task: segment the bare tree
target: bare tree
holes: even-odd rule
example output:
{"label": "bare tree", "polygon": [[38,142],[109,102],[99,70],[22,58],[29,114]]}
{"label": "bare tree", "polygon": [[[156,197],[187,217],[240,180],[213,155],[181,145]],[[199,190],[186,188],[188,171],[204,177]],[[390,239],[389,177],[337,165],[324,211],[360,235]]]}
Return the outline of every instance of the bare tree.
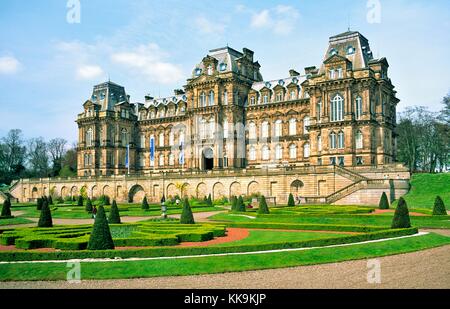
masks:
{"label": "bare tree", "polygon": [[67,142],[65,139],[59,138],[54,138],[48,142],[48,150],[51,156],[52,162],[53,163],[52,170],[52,175],[55,176],[59,175],[59,173],[62,167],[62,160],[66,152],[66,148]]}
{"label": "bare tree", "polygon": [[28,145],[28,162],[30,166],[30,171],[32,176],[37,177],[44,177],[48,175],[49,167],[49,158],[47,150],[47,145],[44,139],[42,137],[38,138],[34,138],[29,140]]}
{"label": "bare tree", "polygon": [[26,149],[22,136],[22,131],[18,129],[14,129],[9,131],[6,137],[2,138],[2,142],[1,161],[0,165],[5,167],[6,172],[10,173],[17,174],[23,169],[25,161],[26,153]]}

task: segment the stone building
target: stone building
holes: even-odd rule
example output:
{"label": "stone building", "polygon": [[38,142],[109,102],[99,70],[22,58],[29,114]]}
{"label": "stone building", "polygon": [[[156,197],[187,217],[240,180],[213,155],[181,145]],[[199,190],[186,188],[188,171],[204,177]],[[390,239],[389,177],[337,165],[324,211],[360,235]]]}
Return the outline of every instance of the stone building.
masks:
{"label": "stone building", "polygon": [[[351,195],[355,196],[367,189],[378,189],[372,200],[378,199],[379,190],[390,191],[391,198],[406,191],[409,174],[401,165],[396,164],[396,106],[399,101],[388,74],[389,64],[385,58],[374,59],[367,39],[355,30],[331,37],[321,65],[306,67],[302,74],[292,68],[287,76],[276,80],[265,81],[260,72],[261,65],[255,60],[253,51],[246,48],[241,52],[228,47],[211,50],[194,68],[183,89],[175,90],[173,96],[162,98],[146,97],[143,103],[131,101],[123,86],[108,82],[95,86],[91,97],[83,105],[83,111],[76,119],[79,129],[78,158],[78,184],[66,186],[61,195],[73,195],[84,185],[93,195],[106,193],[120,199],[133,199],[135,187],[128,185],[129,179],[135,179],[141,193],[156,200],[163,194],[171,195],[184,186],[179,193],[195,196],[212,193],[214,198],[237,194],[261,193],[283,202],[290,192],[309,197],[311,202],[337,202],[341,200],[351,203]],[[356,203],[373,201],[360,196],[352,201]],[[120,189],[110,183],[121,181]],[[90,182],[102,182],[102,189],[97,185]],[[33,194],[21,192],[33,199]],[[221,190],[215,187],[219,182]]]}

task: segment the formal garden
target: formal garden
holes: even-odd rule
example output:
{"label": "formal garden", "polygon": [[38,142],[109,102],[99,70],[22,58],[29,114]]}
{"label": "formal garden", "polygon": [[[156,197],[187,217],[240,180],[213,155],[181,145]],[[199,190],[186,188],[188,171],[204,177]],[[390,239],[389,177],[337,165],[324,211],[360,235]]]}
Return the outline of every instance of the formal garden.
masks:
{"label": "formal garden", "polygon": [[[433,232],[428,229],[450,229],[450,222],[445,205],[449,198],[444,191],[444,199],[435,194],[428,194],[427,202],[409,207],[409,195],[390,204],[386,195],[381,195],[379,205],[366,206],[298,205],[290,194],[288,205],[268,205],[264,196],[236,197],[212,201],[210,196],[200,199],[174,197],[164,200],[165,212],[161,212],[161,204],[149,204],[145,198],[140,204],[118,204],[105,196],[92,200],[82,197],[64,201],[53,201],[51,197],[43,197],[33,204],[11,204],[8,200],[3,204],[0,222],[7,222],[0,227],[0,280],[65,280],[67,271],[66,262],[76,260],[81,262],[83,279],[129,278],[214,273],[295,266],[335,262],[410,252],[450,244],[450,238]],[[61,225],[54,223],[59,219],[87,219],[90,223]],[[208,217],[199,223],[194,217],[201,213],[207,213]],[[138,216],[138,222],[123,222],[127,216]],[[26,226],[10,221],[19,219],[25,220]],[[414,187],[410,194],[418,194]]]}

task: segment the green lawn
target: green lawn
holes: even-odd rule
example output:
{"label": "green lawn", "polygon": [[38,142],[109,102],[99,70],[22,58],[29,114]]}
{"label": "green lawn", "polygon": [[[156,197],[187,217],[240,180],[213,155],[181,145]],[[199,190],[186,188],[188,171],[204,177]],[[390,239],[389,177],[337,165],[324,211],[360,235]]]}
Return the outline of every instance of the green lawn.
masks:
{"label": "green lawn", "polygon": [[448,211],[450,208],[450,173],[440,174],[413,174],[411,180],[411,191],[406,195],[404,197],[410,209],[418,208],[433,209],[435,199],[438,194],[443,199]]}
{"label": "green lawn", "polygon": [[[102,262],[81,262],[81,279],[107,279],[140,278],[162,276],[174,276],[229,272],[288,267],[336,262],[377,257],[421,250],[450,244],[450,238],[432,233],[427,235],[373,243],[330,248],[320,248],[298,251],[258,254],[220,256],[212,257],[198,257],[179,259],[164,259],[141,261]],[[68,269],[66,262],[60,263],[50,263],[0,264],[0,281],[47,280],[66,280]]]}
{"label": "green lawn", "polygon": [[7,219],[0,219],[0,226],[11,225],[17,225],[22,224],[33,223],[33,221],[24,218],[16,217],[15,218]]}

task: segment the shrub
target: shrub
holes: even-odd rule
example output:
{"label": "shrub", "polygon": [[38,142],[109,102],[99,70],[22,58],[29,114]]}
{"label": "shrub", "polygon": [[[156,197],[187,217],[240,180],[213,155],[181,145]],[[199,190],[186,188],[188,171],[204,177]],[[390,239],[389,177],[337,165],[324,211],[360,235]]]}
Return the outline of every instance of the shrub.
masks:
{"label": "shrub", "polygon": [[180,223],[183,224],[195,224],[194,218],[192,212],[191,207],[190,207],[188,198],[185,198],[183,205],[182,214],[181,213]]}
{"label": "shrub", "polygon": [[48,201],[44,201],[42,207],[41,214],[40,212],[40,217],[38,223],[38,227],[51,227],[53,226],[52,221],[51,211],[47,202]]}
{"label": "shrub", "polygon": [[397,208],[396,208],[391,227],[392,229],[409,228],[411,227],[410,219],[406,201],[401,197],[399,200]]}
{"label": "shrub", "polygon": [[149,210],[149,204],[148,204],[146,196],[144,196],[142,203],[141,209],[142,208],[144,210]]}
{"label": "shrub", "polygon": [[241,196],[239,196],[237,204],[238,204],[238,209],[236,209],[240,212],[246,212],[246,209],[245,204],[243,200],[243,197]]}
{"label": "shrub", "polygon": [[389,209],[389,204],[387,196],[385,192],[384,191],[380,199],[379,204],[379,209]]}
{"label": "shrub", "polygon": [[64,197],[64,202],[70,203],[71,201],[72,203],[72,197],[71,196],[68,196]]}
{"label": "shrub", "polygon": [[236,196],[232,196],[231,199],[231,211],[237,211],[237,198]]}
{"label": "shrub", "polygon": [[93,210],[92,202],[90,198],[88,198],[86,202],[85,210],[89,213],[91,213]]}
{"label": "shrub", "polygon": [[42,208],[43,203],[43,199],[41,198],[37,198],[37,209],[39,212]]}
{"label": "shrub", "polygon": [[83,206],[83,199],[82,195],[79,195],[78,197],[77,206]]}
{"label": "shrub", "polygon": [[433,215],[447,215],[447,211],[443,201],[441,197],[440,196],[436,196],[436,197],[433,210]]}
{"label": "shrub", "polygon": [[47,196],[43,196],[42,198],[43,202],[47,202],[48,205],[48,200]]}
{"label": "shrub", "polygon": [[61,197],[57,197],[57,204],[64,204],[64,199]]}
{"label": "shrub", "polygon": [[115,200],[113,200],[109,216],[109,223],[112,224],[120,224],[121,222],[119,211],[117,204]]}
{"label": "shrub", "polygon": [[98,211],[94,224],[90,237],[88,244],[88,250],[103,250],[114,249],[114,245],[111,234],[109,226],[107,221],[105,212],[104,207],[100,204]]}
{"label": "shrub", "polygon": [[270,213],[269,210],[265,197],[266,196],[261,196],[260,202],[259,205],[258,213],[261,214],[268,214]]}
{"label": "shrub", "polygon": [[101,195],[98,199],[99,205],[102,205],[107,206],[111,205],[109,196],[105,195]]}
{"label": "shrub", "polygon": [[291,192],[289,195],[288,202],[288,206],[290,207],[294,207],[295,205],[295,204],[294,198]]}
{"label": "shrub", "polygon": [[4,201],[1,213],[1,217],[11,217],[11,203],[9,198],[8,198]]}
{"label": "shrub", "polygon": [[48,205],[53,205],[54,204],[53,201],[52,197],[50,194],[47,199],[48,203]]}

